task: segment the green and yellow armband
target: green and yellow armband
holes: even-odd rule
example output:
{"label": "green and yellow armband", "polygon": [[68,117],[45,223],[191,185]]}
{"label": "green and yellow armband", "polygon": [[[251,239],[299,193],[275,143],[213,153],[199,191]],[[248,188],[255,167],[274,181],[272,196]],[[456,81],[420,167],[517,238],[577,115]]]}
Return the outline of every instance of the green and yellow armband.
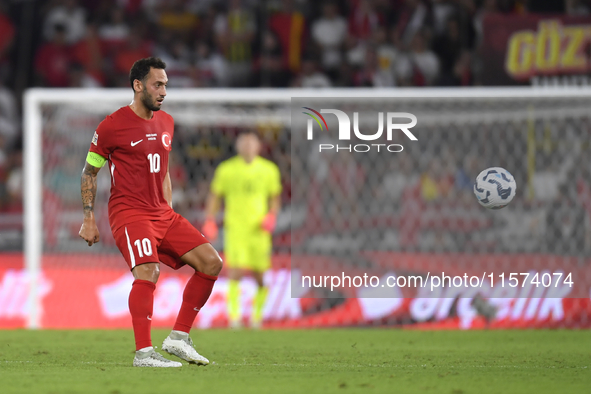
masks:
{"label": "green and yellow armband", "polygon": [[103,167],[107,160],[103,157],[98,154],[93,152],[89,152],[87,156],[86,161],[91,165],[95,167],[99,168]]}

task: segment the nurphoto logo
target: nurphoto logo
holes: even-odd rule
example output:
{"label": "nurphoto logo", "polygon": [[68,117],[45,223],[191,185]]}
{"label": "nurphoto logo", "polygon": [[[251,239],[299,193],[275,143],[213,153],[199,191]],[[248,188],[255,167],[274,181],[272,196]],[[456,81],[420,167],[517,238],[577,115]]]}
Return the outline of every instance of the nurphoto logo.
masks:
{"label": "nurphoto logo", "polygon": [[[339,141],[351,141],[351,122],[349,117],[345,112],[335,109],[321,109],[318,111],[309,107],[301,107],[311,112],[302,112],[312,118],[307,121],[307,140],[314,140],[314,124],[313,119],[317,123],[321,131],[329,131],[328,125],[322,114],[332,114],[336,116],[338,123],[338,137]],[[386,112],[386,141],[393,141],[393,130],[400,130],[412,141],[417,141],[416,136],[409,130],[417,124],[417,117],[411,113],[395,112]],[[361,153],[365,153],[374,150],[378,152],[384,151],[395,153],[403,151],[403,146],[399,144],[389,144],[382,143],[360,144],[338,145],[322,143],[317,145],[319,152],[328,151],[332,151],[336,152],[343,151]],[[359,129],[359,112],[353,112],[353,133],[356,138],[363,141],[375,141],[382,137],[384,130],[384,112],[378,112],[378,131],[372,134],[363,134]],[[407,119],[411,122],[403,123],[394,123],[394,119]]]}

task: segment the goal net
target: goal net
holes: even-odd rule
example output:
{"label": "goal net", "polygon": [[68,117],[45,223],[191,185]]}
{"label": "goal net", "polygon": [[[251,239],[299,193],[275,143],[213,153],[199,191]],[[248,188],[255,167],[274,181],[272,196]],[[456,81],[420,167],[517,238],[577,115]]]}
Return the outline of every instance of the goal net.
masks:
{"label": "goal net", "polygon": [[[394,324],[450,324],[459,319],[461,328],[475,326],[481,317],[486,324],[543,324],[573,326],[588,324],[591,238],[591,168],[588,163],[591,92],[576,90],[335,90],[313,91],[267,90],[170,90],[163,108],[175,118],[175,131],[170,163],[174,208],[199,229],[213,171],[220,162],[235,154],[235,137],[244,130],[255,130],[263,141],[262,155],[279,164],[282,180],[282,210],[274,237],[273,268],[265,275],[270,291],[264,314],[267,326],[369,325]],[[112,237],[108,222],[109,170],[99,172],[95,213],[102,240],[91,248],[77,236],[81,224],[80,175],[95,127],[104,117],[131,100],[130,90],[54,90],[34,89],[27,92],[25,102],[25,262],[30,291],[24,310],[28,327],[128,327],[127,296],[132,279]],[[324,112],[320,124],[302,112],[317,115],[302,107],[316,110],[337,109],[349,114],[351,131],[357,125],[365,136],[378,130],[378,112],[384,113],[384,128],[388,112],[414,114],[418,122],[411,130],[417,142],[395,128],[392,141],[387,141],[385,129],[381,140],[339,140],[337,115]],[[505,167],[516,179],[518,191],[514,201],[504,210],[492,211],[481,207],[471,191],[476,174],[488,167]],[[170,325],[176,316],[189,270],[163,270],[156,293],[154,326]],[[361,276],[365,274],[381,279],[418,277],[432,285],[433,276],[451,275],[450,283],[428,293],[419,286],[357,286],[335,283],[334,277]],[[201,327],[224,326],[227,322],[223,276],[196,324]],[[451,283],[454,276],[482,276],[480,292]],[[249,277],[242,284],[244,308],[247,316],[256,285]],[[398,144],[402,151],[378,151],[373,143]],[[549,286],[529,282],[537,272],[537,281],[552,279]],[[509,275],[516,274],[518,286],[510,287]],[[568,273],[575,287],[564,291]],[[314,279],[328,277],[330,282],[318,286]],[[314,138],[308,138],[309,118],[312,122]],[[213,245],[223,251],[223,236]]]}

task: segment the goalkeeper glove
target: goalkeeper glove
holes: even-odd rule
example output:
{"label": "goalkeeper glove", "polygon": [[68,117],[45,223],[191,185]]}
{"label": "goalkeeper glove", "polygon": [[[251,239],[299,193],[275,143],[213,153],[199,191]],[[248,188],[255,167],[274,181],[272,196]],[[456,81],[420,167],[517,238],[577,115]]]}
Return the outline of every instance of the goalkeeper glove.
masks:
{"label": "goalkeeper glove", "polygon": [[217,239],[218,233],[218,227],[214,219],[206,219],[206,220],[202,227],[203,233],[208,240],[213,242]]}
{"label": "goalkeeper glove", "polygon": [[274,231],[276,224],[276,214],[269,212],[265,217],[263,220],[262,224],[262,228],[266,231],[270,233]]}

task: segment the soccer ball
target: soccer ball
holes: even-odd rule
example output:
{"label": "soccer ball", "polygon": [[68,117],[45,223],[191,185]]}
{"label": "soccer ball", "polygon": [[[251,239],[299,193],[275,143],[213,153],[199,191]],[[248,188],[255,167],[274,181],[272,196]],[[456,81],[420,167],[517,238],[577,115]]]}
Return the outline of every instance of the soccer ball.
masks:
{"label": "soccer ball", "polygon": [[511,202],[515,195],[517,186],[513,176],[505,169],[498,167],[492,167],[481,172],[476,178],[473,189],[479,203],[486,208],[491,209],[501,209]]}

